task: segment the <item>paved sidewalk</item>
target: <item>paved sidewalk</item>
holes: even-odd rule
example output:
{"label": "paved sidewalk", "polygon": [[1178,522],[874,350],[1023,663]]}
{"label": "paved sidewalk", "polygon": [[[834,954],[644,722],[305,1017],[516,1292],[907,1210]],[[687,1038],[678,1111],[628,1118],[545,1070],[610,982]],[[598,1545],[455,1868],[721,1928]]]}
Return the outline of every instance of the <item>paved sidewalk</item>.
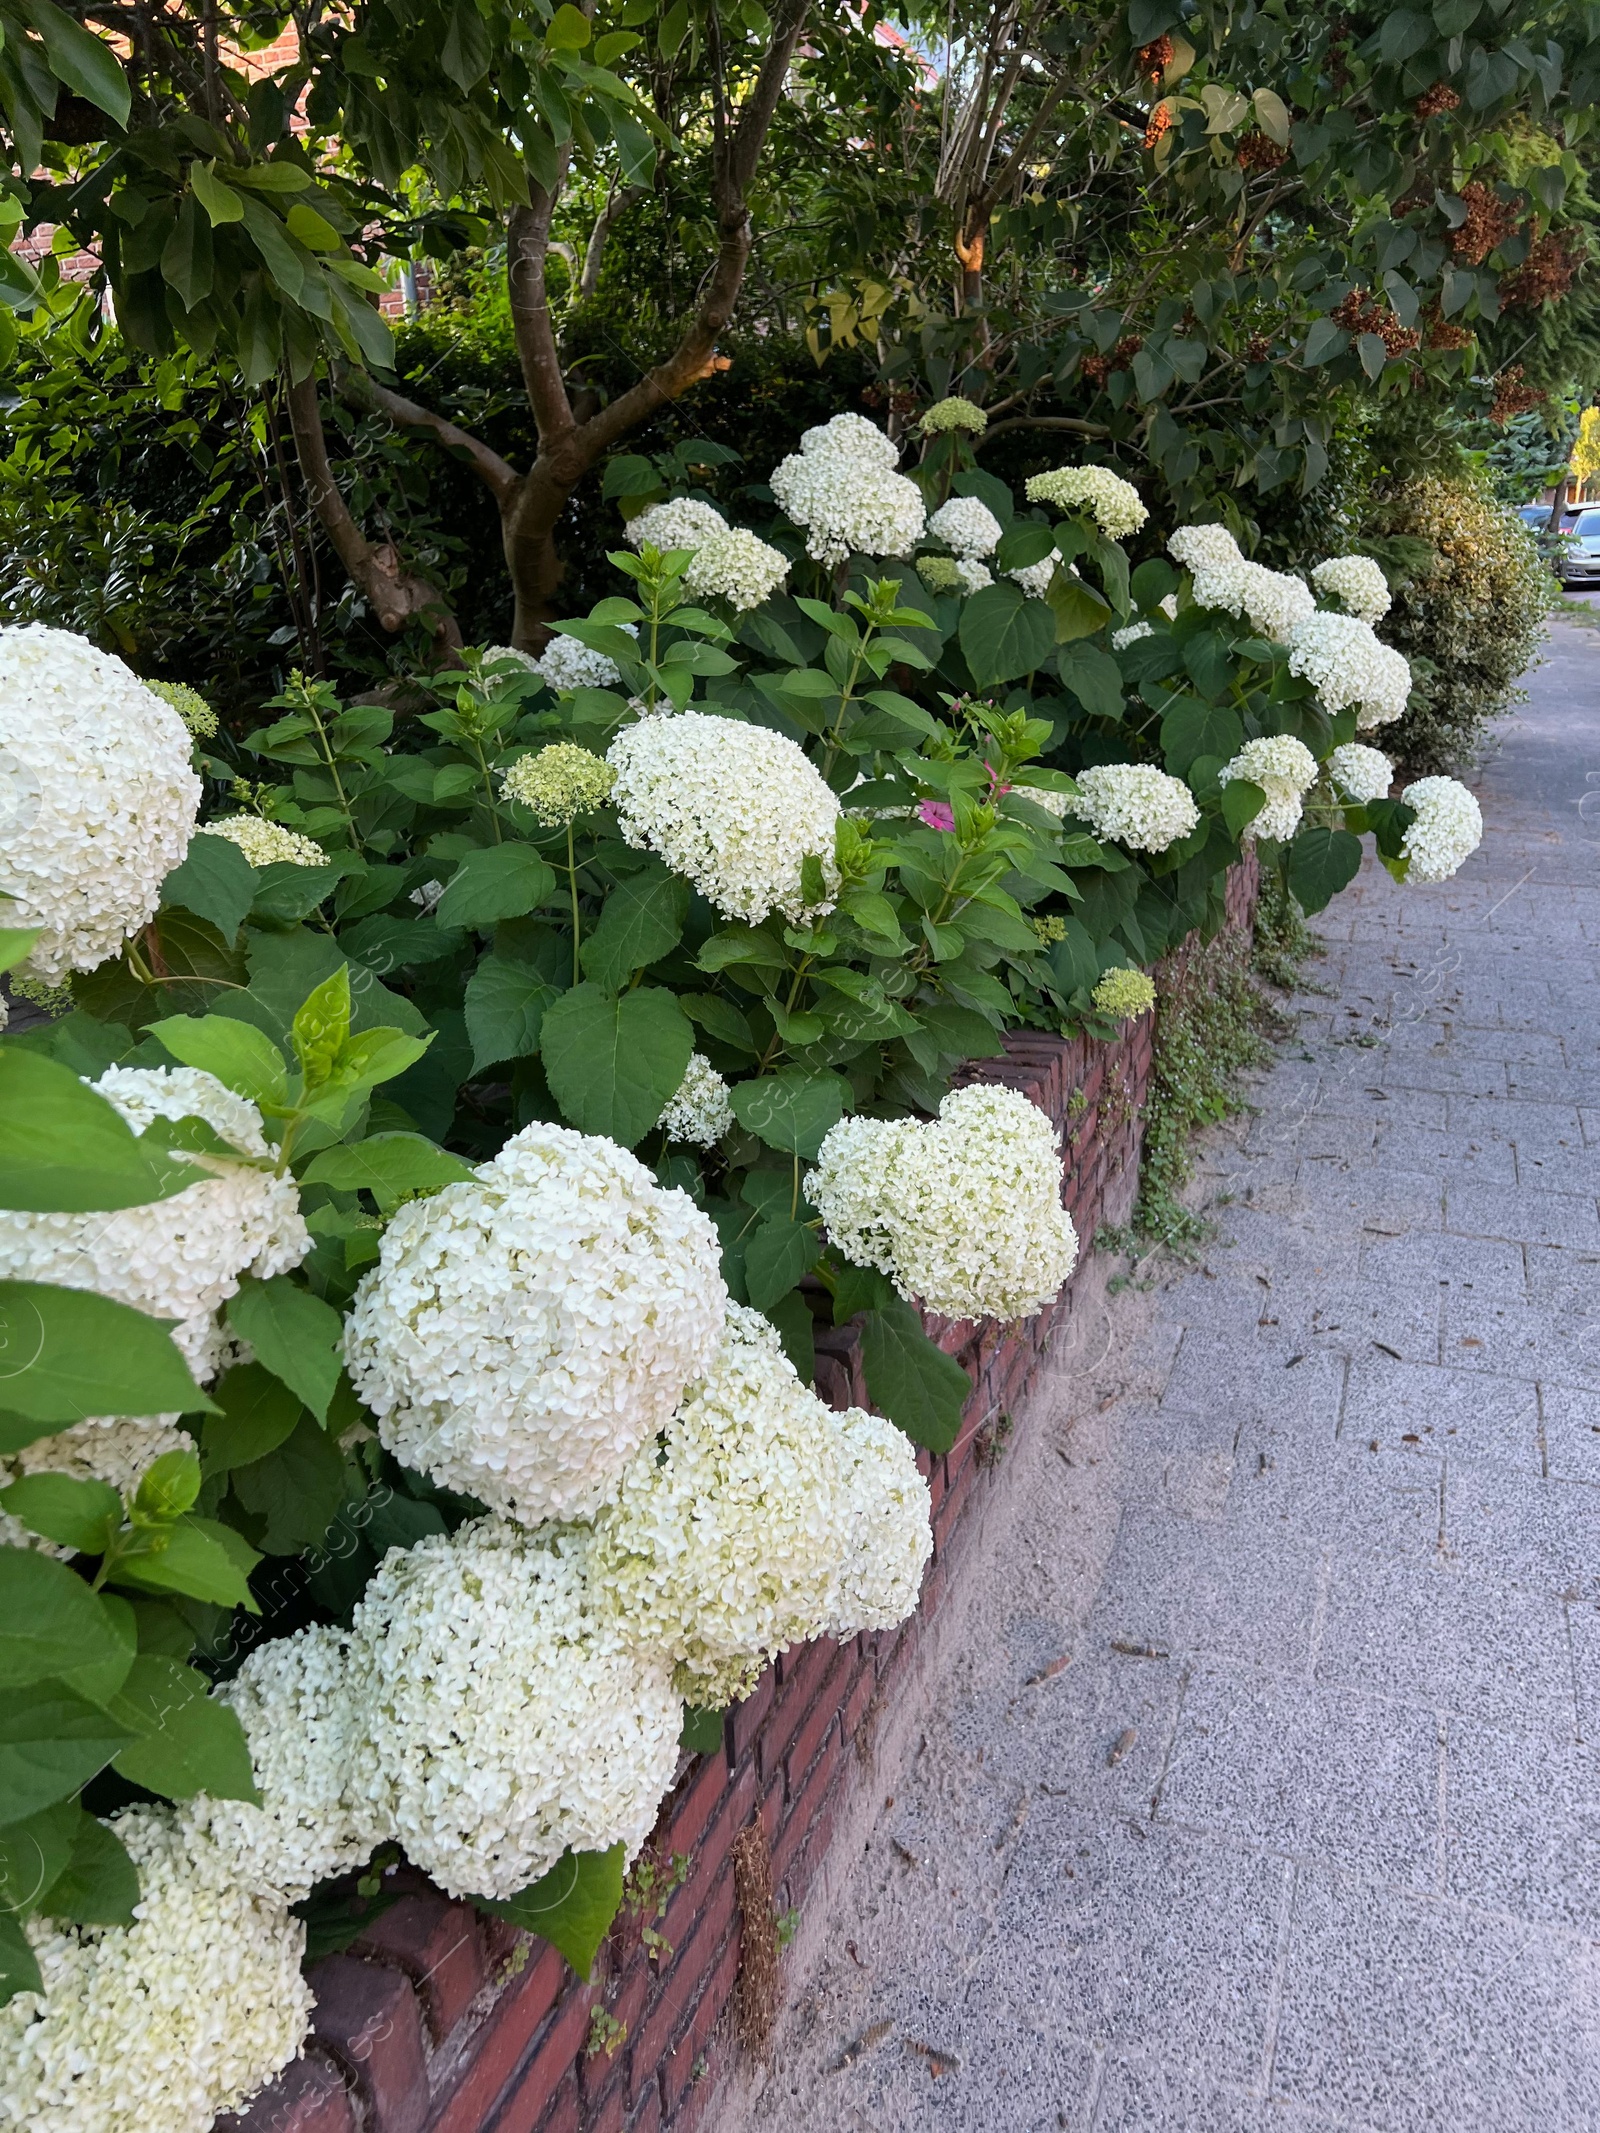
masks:
{"label": "paved sidewalk", "polygon": [[1256,1090],[1257,1115],[1209,1144],[1205,1187],[1219,1200],[1220,1241],[1153,1297],[1117,1299],[1104,1353],[1069,1356],[1017,1459],[1016,1524],[977,1601],[971,1639],[903,1769],[880,1770],[886,1810],[784,2024],[764,2094],[729,2105],[724,2129],[1137,2133],[1589,2133],[1600,2109],[1600,636],[1563,624],[1481,783],[1486,844],[1453,884],[1407,891],[1371,869],[1318,921],[1329,953],[1307,973],[1337,997],[1302,996],[1301,1032]]}

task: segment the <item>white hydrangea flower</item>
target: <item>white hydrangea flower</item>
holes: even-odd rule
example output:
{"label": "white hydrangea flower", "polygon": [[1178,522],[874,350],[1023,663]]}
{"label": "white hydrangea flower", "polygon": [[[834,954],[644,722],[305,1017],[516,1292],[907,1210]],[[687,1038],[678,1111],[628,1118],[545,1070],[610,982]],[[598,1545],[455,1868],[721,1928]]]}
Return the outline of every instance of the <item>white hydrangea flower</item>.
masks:
{"label": "white hydrangea flower", "polygon": [[1315,782],[1319,768],[1309,749],[1297,737],[1282,734],[1252,739],[1217,773],[1221,784],[1244,779],[1259,785],[1266,795],[1264,805],[1243,832],[1247,837],[1286,840],[1298,829],[1302,816],[1304,795]]}
{"label": "white hydrangea flower", "polygon": [[1312,570],[1313,583],[1324,596],[1337,598],[1348,613],[1370,624],[1376,624],[1391,606],[1390,588],[1381,567],[1370,557],[1355,554],[1327,559]]}
{"label": "white hydrangea flower", "polygon": [[110,1823],[138,1868],[141,1896],[130,1927],[73,1927],[36,1919],[24,1927],[39,1964],[45,1993],[22,1992],[0,2010],[0,2124],[34,2133],[208,2133],[217,2114],[239,2109],[298,2053],[308,2029],[314,1994],[300,1972],[306,1928],[286,1911],[281,1894],[237,1877],[232,1862],[182,1810],[138,1805]]}
{"label": "white hydrangea flower", "polygon": [[952,496],[933,513],[927,524],[927,534],[941,541],[958,556],[973,559],[991,555],[1004,533],[1001,524],[980,498],[973,496]]}
{"label": "white hydrangea flower", "polygon": [[667,1660],[628,1647],[605,1612],[589,1573],[590,1537],[580,1529],[529,1533],[490,1517],[387,1555],[354,1612],[350,1656],[352,1691],[368,1750],[357,1759],[354,1783],[369,1821],[390,1828],[410,1858],[453,1896],[509,1897],[546,1873],[566,1848],[592,1853],[622,1842],[631,1859],[647,1837],[678,1763],[682,1710]]}
{"label": "white hydrangea flower", "polygon": [[373,1818],[370,1802],[355,1789],[355,1772],[366,1751],[353,1689],[346,1634],[333,1626],[314,1625],[257,1647],[233,1678],[214,1689],[213,1697],[237,1713],[248,1742],[262,1804],[202,1797],[190,1803],[190,1813],[231,1860],[240,1879],[281,1889],[290,1903],[302,1899],[316,1883],[364,1863],[392,1829]]}
{"label": "white hydrangea flower", "polygon": [[[172,1336],[203,1383],[215,1365],[222,1337],[213,1316],[238,1290],[243,1273],[268,1278],[298,1265],[311,1246],[293,1176],[208,1154],[186,1156],[202,1175],[200,1181],[168,1199],[112,1212],[83,1214],[0,1211],[0,1278],[47,1282],[97,1292],[161,1318],[178,1320]],[[244,1157],[265,1158],[270,1154],[257,1107],[200,1069],[111,1068],[94,1085],[140,1135],[154,1118],[200,1117]]]}
{"label": "white hydrangea flower", "polygon": [[514,665],[526,671],[537,674],[540,670],[539,659],[535,656],[516,648],[502,645],[486,647],[483,656],[483,665]]}
{"label": "white hydrangea flower", "polygon": [[666,1105],[657,1123],[671,1141],[707,1147],[719,1142],[735,1121],[726,1081],[700,1052],[693,1052],[680,1087]]}
{"label": "white hydrangea flower", "polygon": [[962,593],[968,595],[983,589],[994,582],[992,574],[983,562],[967,558],[958,558],[953,562]]}
{"label": "white hydrangea flower", "polygon": [[1332,713],[1354,705],[1359,730],[1368,730],[1399,718],[1404,713],[1411,686],[1411,669],[1403,656],[1378,640],[1369,624],[1354,617],[1318,611],[1299,624],[1288,641],[1290,671],[1312,681],[1323,708]]}
{"label": "white hydrangea flower", "polygon": [[696,598],[723,597],[739,612],[758,607],[785,584],[790,561],[783,553],[747,530],[732,528],[709,539],[697,549],[684,580],[686,590]]}
{"label": "white hydrangea flower", "polygon": [[989,418],[985,410],[963,396],[947,396],[931,405],[919,419],[917,426],[922,435],[931,436],[957,431],[980,435],[986,430]]}
{"label": "white hydrangea flower", "polygon": [[913,1611],[932,1548],[931,1493],[917,1466],[916,1448],[902,1431],[885,1419],[854,1407],[835,1418],[840,1445],[845,1554],[827,1633],[842,1640],[863,1631],[893,1627]]}
{"label": "white hydrangea flower", "polygon": [[1112,650],[1119,651],[1155,633],[1152,623],[1141,619],[1113,632],[1111,640]]}
{"label": "white hydrangea flower", "polygon": [[1036,786],[1020,781],[1011,788],[1016,795],[1045,810],[1059,819],[1063,818],[1069,810],[1075,811],[1075,802],[1072,795],[1064,791]]}
{"label": "white hydrangea flower", "polygon": [[1140,530],[1149,514],[1134,486],[1101,466],[1056,469],[1028,478],[1026,492],[1027,501],[1048,504],[1062,510],[1088,510],[1103,534],[1119,541]]}
{"label": "white hydrangea flower", "polygon": [[401,1207],[383,1235],[378,1263],[360,1283],[346,1327],[345,1356],[356,1391],[376,1416],[380,1439],[402,1462],[523,1521],[586,1515],[608,1497],[635,1448],[664,1422],[683,1390],[716,1352],[726,1299],[717,1231],[684,1192],[663,1189],[633,1156],[609,1140],[538,1121],[520,1131],[467,1181]]}
{"label": "white hydrangea flower", "polygon": [[446,884],[441,880],[433,877],[409,893],[408,900],[425,915],[431,913],[443,895]]}
{"label": "white hydrangea flower", "polygon": [[275,863],[288,863],[304,867],[320,866],[327,863],[327,852],[316,841],[279,824],[251,815],[238,815],[203,824],[197,833],[223,837],[237,846],[251,865],[259,868]]}
{"label": "white hydrangea flower", "polygon": [[[617,777],[612,796],[622,836],[631,846],[655,851],[674,871],[687,877],[723,916],[759,923],[774,907],[796,922],[806,910],[831,910],[838,877],[833,861],[838,801],[798,744],[764,727],[691,710],[671,718],[644,720],[618,734],[607,755]],[[807,907],[801,881],[802,861],[812,854],[821,861],[828,896],[820,906]]]}
{"label": "white hydrangea flower", "polygon": [[1021,587],[1028,598],[1043,598],[1048,590],[1056,570],[1058,558],[1053,553],[1037,563],[1013,569],[1007,575]]}
{"label": "white hydrangea flower", "polygon": [[1180,527],[1167,539],[1168,552],[1180,565],[1194,573],[1205,571],[1215,572],[1243,559],[1234,536],[1220,523]]}
{"label": "white hydrangea flower", "polygon": [[1044,1114],[1017,1091],[978,1084],[946,1095],[934,1122],[845,1118],[829,1132],[806,1186],[834,1246],[855,1263],[878,1267],[905,1297],[952,1318],[1019,1319],[1033,1314],[1054,1298],[1077,1262],[1077,1236],[1061,1201],[1062,1165],[1054,1128]]}
{"label": "white hydrangea flower", "polygon": [[614,1504],[596,1520],[593,1574],[623,1633],[643,1651],[662,1653],[675,1664],[678,1690],[694,1704],[719,1706],[747,1693],[767,1659],[791,1645],[817,1636],[834,1617],[851,1531],[846,1521],[837,1419],[799,1380],[770,1324],[752,1309],[730,1304],[723,1346],[703,1380],[691,1388],[659,1440],[640,1447]]}
{"label": "white hydrangea flower", "polygon": [[908,557],[925,530],[926,514],[922,494],[914,482],[894,472],[899,448],[865,418],[846,414],[804,432],[800,451],[783,459],[769,477],[774,496],[786,516],[806,531],[808,554],[832,567],[853,552],[877,556]]}
{"label": "white hydrangea flower", "polygon": [[19,969],[49,983],[107,960],[156,913],[163,880],[185,858],[203,790],[191,764],[191,738],[178,712],[145,686],[122,661],[72,634],[33,623],[0,628],[0,886],[13,900],[5,904],[7,925],[42,928],[41,936]]}
{"label": "white hydrangea flower", "polygon": [[1386,797],[1394,778],[1394,767],[1389,757],[1375,748],[1359,743],[1348,743],[1335,748],[1328,759],[1328,769],[1335,783],[1350,800],[1359,804]]}
{"label": "white hydrangea flower", "polygon": [[663,552],[697,549],[729,532],[728,522],[714,506],[694,498],[679,497],[648,506],[626,523],[625,537],[636,550],[648,544]]}
{"label": "white hydrangea flower", "polygon": [[[550,642],[532,668],[553,691],[569,691],[586,688],[612,688],[621,680],[620,669],[607,655],[582,644],[576,638],[558,634]],[[637,638],[637,625],[625,623],[619,626],[630,636]]]}
{"label": "white hydrangea flower", "polygon": [[1416,819],[1404,834],[1402,853],[1410,862],[1407,879],[1422,884],[1452,877],[1482,841],[1483,825],[1479,802],[1466,786],[1449,777],[1433,776],[1416,781],[1403,789],[1402,800],[1416,810]]}
{"label": "white hydrangea flower", "polygon": [[1276,642],[1286,642],[1293,629],[1316,610],[1313,593],[1298,577],[1273,571],[1242,557],[1221,528],[1181,529],[1168,544],[1172,549],[1185,532],[1196,534],[1223,533],[1233,552],[1219,552],[1213,561],[1202,552],[1189,562],[1194,600],[1200,606],[1246,617],[1256,634]]}
{"label": "white hydrangea flower", "polygon": [[1186,783],[1150,765],[1115,764],[1094,766],[1076,774],[1080,797],[1072,803],[1074,813],[1089,822],[1099,836],[1115,839],[1134,849],[1159,852],[1190,833],[1199,824],[1199,810]]}
{"label": "white hydrangea flower", "polygon": [[[103,1481],[125,1497],[134,1491],[150,1465],[170,1451],[194,1451],[194,1439],[179,1426],[177,1413],[144,1417],[99,1417],[87,1419],[51,1436],[42,1437],[0,1461],[0,1488],[28,1474],[43,1472],[61,1473],[73,1479]],[[13,1515],[0,1509],[0,1545],[25,1546],[66,1560],[76,1552],[72,1547],[47,1541],[31,1532]]]}

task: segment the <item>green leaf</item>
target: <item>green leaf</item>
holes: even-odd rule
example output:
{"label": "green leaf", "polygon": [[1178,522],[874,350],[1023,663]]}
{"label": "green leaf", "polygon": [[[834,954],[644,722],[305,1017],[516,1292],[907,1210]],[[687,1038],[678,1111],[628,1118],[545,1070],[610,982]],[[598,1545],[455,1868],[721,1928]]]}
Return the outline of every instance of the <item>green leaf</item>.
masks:
{"label": "green leaf", "polygon": [[619,883],[607,898],[596,928],[581,946],[581,964],[588,978],[608,991],[619,991],[635,972],[665,957],[680,941],[689,906],[689,883],[657,864]]}
{"label": "green leaf", "polygon": [[191,1509],[198,1497],[202,1481],[201,1462],[192,1450],[184,1448],[170,1451],[159,1456],[140,1478],[134,1493],[134,1509],[142,1518],[164,1522],[175,1520]]}
{"label": "green leaf", "polygon": [[685,1705],[679,1746],[686,1752],[696,1754],[715,1754],[722,1748],[724,1732],[723,1712],[714,1709]]}
{"label": "green leaf", "polygon": [[76,1825],[83,1811],[70,1801],[62,1801],[34,1816],[0,1829],[0,1916],[27,1917],[39,1912],[53,1887],[70,1862]]}
{"label": "green leaf", "polygon": [[461,861],[434,909],[437,922],[445,928],[477,929],[532,912],[552,893],[556,876],[533,847],[517,843],[504,843],[469,852]]}
{"label": "green leaf", "polygon": [[1266,801],[1266,794],[1262,787],[1247,779],[1234,779],[1221,788],[1221,803],[1223,815],[1231,831],[1237,836],[1260,812]]}
{"label": "green leaf", "polygon": [[246,1276],[237,1295],[227,1303],[227,1324],[254,1348],[256,1361],[289,1386],[324,1425],[341,1366],[339,1347],[343,1331],[342,1317],[332,1306],[282,1275],[263,1282]]}
{"label": "green leaf", "polygon": [[42,1993],[44,1988],[36,1957],[17,1916],[12,1912],[0,1911],[0,2007],[22,1992]]}
{"label": "green leaf", "polygon": [[916,1443],[937,1454],[949,1450],[958,1435],[964,1406],[973,1389],[964,1369],[929,1338],[914,1307],[899,1297],[868,1312],[861,1326],[862,1356],[867,1385],[874,1404]]}
{"label": "green leaf", "polygon": [[[141,1415],[211,1409],[164,1324],[130,1307],[93,1293],[33,1283],[0,1281],[0,1403],[33,1423],[63,1425],[102,1415]],[[0,1452],[18,1448],[0,1428]]]}
{"label": "green leaf", "polygon": [[281,1380],[257,1362],[234,1366],[215,1389],[219,1412],[206,1418],[201,1439],[206,1476],[257,1462],[272,1452],[294,1432],[303,1411],[303,1401]]}
{"label": "green leaf", "polygon": [[557,51],[574,52],[582,50],[589,42],[591,27],[588,17],[568,0],[564,0],[564,4],[557,9],[545,33],[545,41],[548,48]]}
{"label": "green leaf", "polygon": [[116,1489],[99,1480],[75,1478],[60,1472],[42,1471],[24,1475],[0,1492],[0,1506],[35,1534],[84,1554],[102,1555],[123,1522],[123,1501]]}
{"label": "green leaf", "polygon": [[802,1292],[795,1288],[766,1307],[764,1314],[778,1331],[785,1353],[803,1384],[812,1384],[815,1371],[815,1323],[810,1306]]}
{"label": "green leaf", "polygon": [[345,1495],[344,1458],[326,1433],[304,1417],[290,1437],[266,1458],[232,1472],[232,1489],[246,1509],[267,1521],[259,1544],[268,1555],[293,1555],[322,1543]]}
{"label": "green leaf", "polygon": [[112,1675],[120,1664],[124,1671],[132,1656],[110,1607],[94,1594],[86,1582],[58,1560],[29,1549],[0,1548],[0,1687],[9,1690],[88,1669],[105,1668]]}
{"label": "green leaf", "polygon": [[1328,316],[1314,320],[1308,332],[1303,357],[1307,367],[1315,367],[1344,352],[1349,347],[1349,335]]}
{"label": "green leaf", "polygon": [[111,1103],[84,1084],[69,1067],[11,1043],[0,1047],[0,1206],[31,1212],[107,1211],[156,1201],[197,1182],[202,1173],[186,1162],[170,1159],[156,1142],[146,1146]]}
{"label": "green leaf", "polygon": [[26,957],[40,937],[43,929],[39,927],[0,927],[0,973],[11,970]]}
{"label": "green leaf", "polygon": [[172,1017],[152,1024],[148,1032],[180,1063],[209,1072],[228,1087],[259,1105],[284,1107],[288,1098],[287,1068],[282,1053],[265,1033],[251,1024],[218,1014],[201,1017]]}
{"label": "green leaf", "polygon": [[74,1827],[68,1863],[49,1890],[45,1914],[60,1921],[91,1925],[129,1925],[140,1893],[137,1869],[118,1836],[93,1816],[81,1812]]}
{"label": "green leaf", "polygon": [[239,1535],[209,1519],[186,1517],[171,1527],[160,1552],[118,1562],[113,1574],[114,1582],[147,1591],[176,1593],[228,1608],[243,1606],[252,1614],[260,1611],[249,1590],[243,1558],[260,1560]]}
{"label": "green leaf", "polygon": [[231,946],[256,897],[258,881],[257,872],[230,838],[200,832],[192,838],[184,861],[165,878],[161,893],[163,907],[178,906],[214,925]]}
{"label": "green leaf", "polygon": [[1060,677],[1087,713],[1113,721],[1121,720],[1124,706],[1123,677],[1116,660],[1108,653],[1081,641],[1064,646],[1057,661]]}
{"label": "green leaf", "polygon": [[315,1158],[304,1174],[305,1184],[322,1184],[344,1191],[369,1190],[386,1214],[408,1196],[434,1191],[452,1183],[473,1181],[476,1175],[472,1167],[420,1135],[403,1132],[373,1134],[363,1141],[326,1150]]}
{"label": "green leaf", "polygon": [[1290,844],[1288,866],[1289,888],[1308,916],[1320,911],[1358,872],[1361,860],[1361,840],[1346,830],[1311,827],[1302,829]]}
{"label": "green leaf", "polygon": [[625,1847],[620,1843],[603,1853],[565,1853],[544,1877],[506,1900],[473,1897],[475,1905],[537,1934],[555,1946],[581,1978],[588,1978],[596,1955],[622,1902]]}
{"label": "green leaf", "polygon": [[1056,641],[1049,614],[1039,601],[1026,598],[1016,584],[1003,580],[983,588],[962,603],[958,638],[976,687],[983,688],[1022,677],[1041,667]]}
{"label": "green leaf", "polygon": [[662,1110],[681,1084],[693,1047],[693,1029],[674,996],[663,990],[644,986],[614,998],[590,982],[569,991],[546,1009],[542,1032],[542,1058],[549,1086],[565,1117],[582,1131],[605,1135],[631,1149],[658,1121]]}
{"label": "green leaf", "polygon": [[133,1737],[128,1728],[57,1680],[48,1680],[12,1690],[0,1703],[0,1825],[21,1822],[71,1795],[105,1766]]}
{"label": "green leaf", "polygon": [[1243,743],[1243,728],[1238,713],[1229,706],[1205,704],[1194,698],[1179,699],[1165,714],[1161,728],[1161,745],[1169,773],[1181,777],[1200,757],[1211,756],[1226,760],[1237,754]]}
{"label": "green leaf", "polygon": [[227,1704],[210,1699],[206,1678],[189,1666],[159,1654],[140,1654],[110,1707],[116,1717],[139,1736],[114,1757],[114,1767],[124,1777],[172,1800],[187,1799],[202,1791],[215,1798],[239,1799],[259,1804],[249,1749],[238,1716]]}
{"label": "green leaf", "polygon": [[814,1159],[826,1134],[844,1113],[849,1086],[839,1075],[788,1066],[775,1074],[733,1084],[728,1097],[738,1122],[767,1145],[793,1155]]}
{"label": "green leaf", "polygon": [[[240,194],[217,175],[215,163],[205,164],[197,160],[191,164],[189,175],[191,187],[213,226],[241,221],[244,215],[244,203]],[[228,843],[227,839],[209,838],[210,843]]]}
{"label": "green leaf", "polygon": [[342,865],[304,866],[288,861],[269,862],[257,870],[257,884],[249,916],[255,921],[289,926],[311,915],[335,890],[348,873]]}
{"label": "green leaf", "polygon": [[64,84],[113,119],[119,127],[126,125],[132,96],[122,65],[112,48],[50,0],[24,0],[27,17],[43,42],[52,73]]}
{"label": "green leaf", "polygon": [[473,1049],[472,1072],[480,1075],[493,1066],[534,1055],[539,1049],[544,1016],[551,1003],[560,997],[559,990],[531,965],[491,953],[483,958],[467,983],[464,1002],[466,1030]]}
{"label": "green leaf", "polygon": [[821,1242],[815,1229],[806,1224],[783,1217],[763,1221],[746,1241],[746,1289],[750,1304],[763,1313],[794,1288],[820,1257]]}

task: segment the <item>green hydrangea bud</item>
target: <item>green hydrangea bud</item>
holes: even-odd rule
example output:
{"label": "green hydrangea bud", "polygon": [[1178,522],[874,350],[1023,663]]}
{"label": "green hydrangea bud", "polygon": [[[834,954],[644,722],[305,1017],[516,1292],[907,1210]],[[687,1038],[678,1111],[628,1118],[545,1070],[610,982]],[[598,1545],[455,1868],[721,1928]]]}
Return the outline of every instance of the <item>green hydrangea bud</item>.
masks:
{"label": "green hydrangea bud", "polygon": [[1093,990],[1092,997],[1095,1007],[1108,1018],[1123,1021],[1135,1019],[1152,1009],[1156,1003],[1156,990],[1147,973],[1127,967],[1117,967],[1105,972]]}

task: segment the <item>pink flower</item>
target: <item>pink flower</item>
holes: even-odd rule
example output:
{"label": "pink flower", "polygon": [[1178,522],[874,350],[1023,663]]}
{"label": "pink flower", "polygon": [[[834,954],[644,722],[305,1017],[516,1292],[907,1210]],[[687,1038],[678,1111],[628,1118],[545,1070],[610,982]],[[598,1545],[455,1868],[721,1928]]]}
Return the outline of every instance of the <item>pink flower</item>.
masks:
{"label": "pink flower", "polygon": [[955,827],[954,810],[946,803],[933,800],[926,800],[919,804],[917,811],[919,818],[929,827],[942,831],[953,831]]}

